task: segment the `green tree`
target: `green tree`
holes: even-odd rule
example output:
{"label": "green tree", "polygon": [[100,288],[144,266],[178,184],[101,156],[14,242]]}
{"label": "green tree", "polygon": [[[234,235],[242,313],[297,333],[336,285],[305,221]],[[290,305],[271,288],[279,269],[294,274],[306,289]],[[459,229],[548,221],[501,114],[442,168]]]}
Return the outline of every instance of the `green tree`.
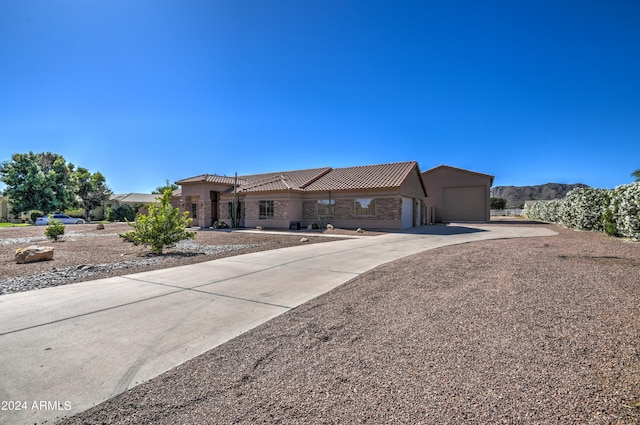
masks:
{"label": "green tree", "polygon": [[75,186],[73,177],[74,165],[69,163],[60,155],[51,152],[37,153],[30,152],[23,154],[19,153],[13,154],[11,160],[0,163],[0,179],[5,183],[6,187],[3,193],[11,198],[12,212],[17,213],[33,210],[40,210],[48,213],[73,208],[77,206],[75,195]]}
{"label": "green tree", "polygon": [[506,208],[507,200],[503,198],[494,197],[490,197],[490,208],[493,209],[504,209]]}
{"label": "green tree", "polygon": [[192,219],[188,217],[189,213],[185,212],[181,215],[178,208],[173,207],[170,203],[172,191],[167,188],[164,191],[160,200],[160,205],[154,204],[149,205],[147,215],[142,214],[138,214],[134,222],[127,222],[134,229],[119,235],[123,239],[137,245],[149,246],[153,254],[162,254],[164,247],[172,247],[178,242],[182,240],[195,238],[195,233],[185,230],[190,226]]}
{"label": "green tree", "polygon": [[179,188],[179,186],[178,185],[174,183],[170,183],[170,182],[167,178],[164,186],[158,186],[153,192],[152,190],[152,194],[163,194],[165,190],[165,189],[169,189],[172,191]]}
{"label": "green tree", "polygon": [[99,172],[91,173],[86,169],[79,166],[75,173],[77,188],[76,194],[83,201],[81,201],[85,214],[85,218],[89,223],[90,219],[90,210],[102,204],[102,202],[108,200],[110,195],[113,193],[107,186],[105,177]]}
{"label": "green tree", "polygon": [[635,181],[640,181],[640,169],[638,169],[631,173],[631,176],[635,178]]}

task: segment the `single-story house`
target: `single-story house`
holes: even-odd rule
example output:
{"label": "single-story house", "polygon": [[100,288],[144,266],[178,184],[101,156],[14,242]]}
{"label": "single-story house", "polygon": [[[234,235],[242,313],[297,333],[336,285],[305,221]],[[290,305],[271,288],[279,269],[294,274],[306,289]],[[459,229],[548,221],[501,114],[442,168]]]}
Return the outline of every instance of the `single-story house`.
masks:
{"label": "single-story house", "polygon": [[129,205],[135,207],[137,207],[139,212],[144,213],[148,212],[144,206],[154,203],[159,203],[158,199],[161,195],[157,194],[137,193],[127,193],[123,194],[112,194],[109,199],[103,202],[101,206],[95,207],[92,211],[94,218],[99,220],[104,218],[107,207],[117,208],[123,205]]}
{"label": "single-story house", "polygon": [[427,212],[433,222],[490,222],[490,188],[493,184],[494,176],[445,165],[441,165],[421,173],[428,194],[427,203]]}
{"label": "single-story house", "polygon": [[0,221],[5,222],[9,221],[9,201],[8,196],[4,196],[0,195]]}
{"label": "single-story house", "polygon": [[396,163],[338,168],[327,167],[231,177],[209,174],[205,174],[176,181],[181,187],[181,194],[174,202],[181,210],[190,212],[194,226],[209,227],[216,221],[222,221],[232,227],[232,217],[235,211],[238,227],[290,228],[299,226],[303,228],[315,223],[323,226],[329,223],[337,227],[396,230],[409,228],[426,223],[424,206],[427,194],[418,164],[413,161]]}

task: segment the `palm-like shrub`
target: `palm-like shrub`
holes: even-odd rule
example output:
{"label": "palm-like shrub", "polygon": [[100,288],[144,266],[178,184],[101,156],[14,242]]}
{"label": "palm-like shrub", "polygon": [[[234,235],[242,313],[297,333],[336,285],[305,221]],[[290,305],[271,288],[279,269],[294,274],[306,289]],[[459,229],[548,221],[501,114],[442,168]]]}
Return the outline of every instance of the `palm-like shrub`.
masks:
{"label": "palm-like shrub", "polygon": [[195,233],[185,230],[190,226],[192,219],[188,217],[189,213],[185,211],[182,215],[178,208],[173,207],[170,203],[172,193],[170,189],[166,189],[160,199],[160,205],[154,204],[150,204],[148,208],[148,214],[138,214],[133,222],[126,221],[134,229],[119,235],[123,239],[137,245],[149,246],[153,254],[162,254],[164,247],[173,247],[177,243],[182,240],[195,238]]}

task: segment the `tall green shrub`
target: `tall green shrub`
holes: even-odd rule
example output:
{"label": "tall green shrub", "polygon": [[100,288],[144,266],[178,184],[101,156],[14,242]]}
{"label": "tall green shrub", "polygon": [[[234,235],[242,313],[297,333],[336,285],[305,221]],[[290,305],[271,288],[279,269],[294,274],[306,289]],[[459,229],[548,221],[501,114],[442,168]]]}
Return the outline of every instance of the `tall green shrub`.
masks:
{"label": "tall green shrub", "polygon": [[167,188],[160,199],[160,205],[154,204],[149,205],[147,215],[142,214],[138,214],[134,222],[126,221],[134,229],[119,235],[123,239],[137,245],[149,246],[152,253],[158,254],[162,254],[164,247],[172,247],[178,242],[182,240],[195,238],[195,233],[185,230],[190,226],[192,219],[188,217],[189,213],[185,212],[181,215],[178,208],[173,207],[170,203],[172,191]]}

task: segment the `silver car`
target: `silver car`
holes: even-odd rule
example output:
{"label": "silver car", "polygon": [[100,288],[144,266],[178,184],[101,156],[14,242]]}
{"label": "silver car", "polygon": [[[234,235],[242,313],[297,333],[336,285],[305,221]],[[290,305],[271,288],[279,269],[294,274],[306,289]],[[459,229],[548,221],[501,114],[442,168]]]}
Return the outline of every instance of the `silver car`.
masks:
{"label": "silver car", "polygon": [[54,219],[64,224],[85,224],[84,219],[74,218],[64,214],[51,214],[49,217],[49,215],[37,218],[35,224],[38,225],[47,225],[49,220],[50,216]]}

